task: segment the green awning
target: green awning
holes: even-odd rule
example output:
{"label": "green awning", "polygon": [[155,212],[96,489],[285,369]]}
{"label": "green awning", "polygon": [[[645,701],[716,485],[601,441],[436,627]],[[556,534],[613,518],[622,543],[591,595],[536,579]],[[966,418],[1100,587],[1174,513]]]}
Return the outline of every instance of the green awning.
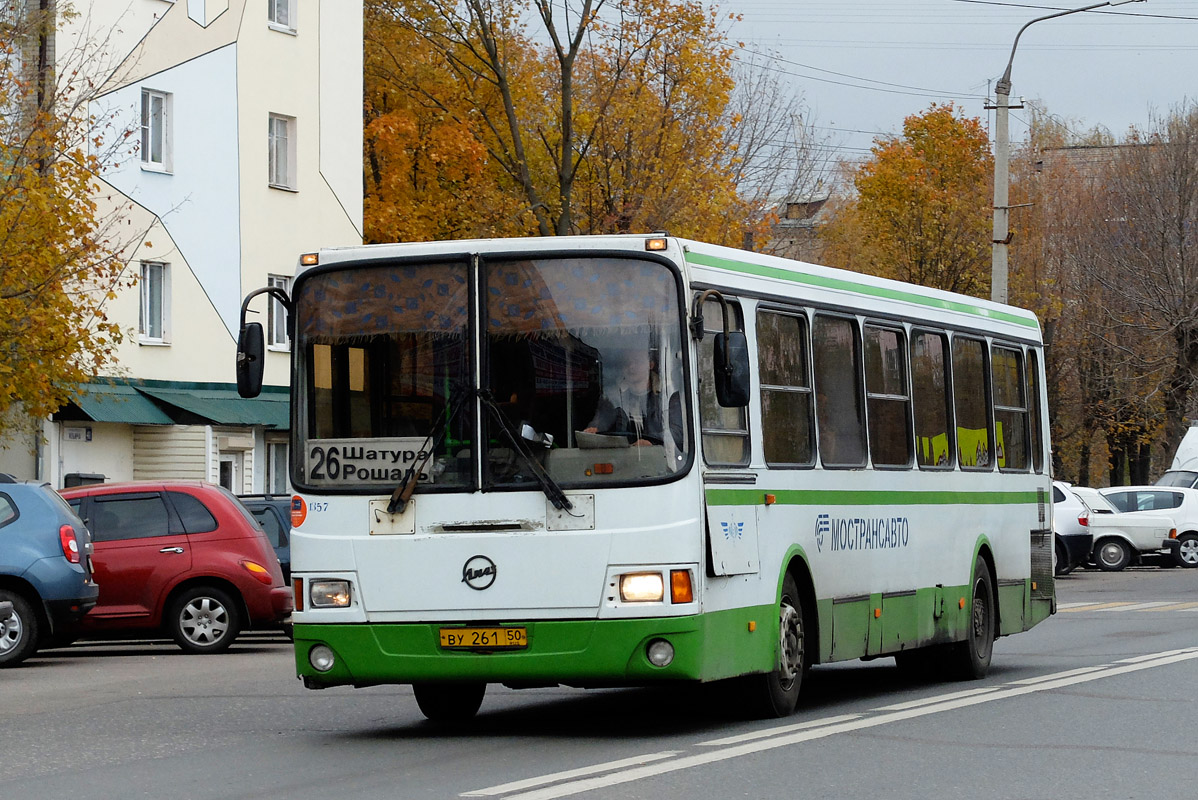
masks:
{"label": "green awning", "polygon": [[239,426],[262,426],[283,430],[290,427],[288,390],[284,387],[264,387],[260,397],[249,399],[240,397],[234,385],[215,383],[192,383],[169,381],[134,381],[112,377],[80,385],[72,407],[64,408],[56,418],[74,419],[85,418],[100,422],[165,425],[180,424],[209,424]]}
{"label": "green awning", "polygon": [[139,385],[137,391],[171,407],[177,408],[215,424],[226,425],[260,425],[284,430],[290,428],[289,399],[286,393],[263,392],[259,397],[251,399],[241,398],[235,388],[179,388]]}
{"label": "green awning", "polygon": [[87,416],[96,421],[136,424],[173,424],[173,420],[152,401],[130,385],[123,383],[90,383],[79,385],[79,394],[74,402]]}

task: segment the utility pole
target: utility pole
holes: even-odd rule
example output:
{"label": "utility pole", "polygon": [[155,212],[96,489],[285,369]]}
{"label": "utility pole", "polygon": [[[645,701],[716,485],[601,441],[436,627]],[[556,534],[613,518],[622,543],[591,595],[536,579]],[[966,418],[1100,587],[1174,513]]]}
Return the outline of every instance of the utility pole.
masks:
{"label": "utility pole", "polygon": [[1008,295],[1008,246],[1010,241],[1009,224],[1010,211],[1009,198],[1009,103],[1011,88],[1011,72],[1016,49],[1021,35],[1028,27],[1037,22],[1108,6],[1117,6],[1132,2],[1143,2],[1147,0],[1107,0],[1107,1],[1058,12],[1033,19],[1022,26],[1016,35],[1004,73],[998,80],[995,89],[996,101],[994,107],[996,112],[994,165],[995,169],[992,232],[992,261],[991,300],[1006,304]]}

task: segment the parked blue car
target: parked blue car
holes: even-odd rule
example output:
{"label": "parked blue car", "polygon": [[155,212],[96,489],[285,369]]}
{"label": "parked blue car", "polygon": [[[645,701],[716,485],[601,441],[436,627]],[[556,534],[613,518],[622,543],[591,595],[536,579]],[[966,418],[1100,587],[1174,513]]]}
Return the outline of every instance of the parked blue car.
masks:
{"label": "parked blue car", "polygon": [[69,635],[72,626],[96,604],[99,588],[92,578],[91,559],[92,545],[87,528],[61,496],[46,483],[16,481],[11,475],[0,473],[0,603],[12,604],[9,616],[0,614],[0,667],[12,666],[26,659],[41,646],[55,642],[56,637]]}

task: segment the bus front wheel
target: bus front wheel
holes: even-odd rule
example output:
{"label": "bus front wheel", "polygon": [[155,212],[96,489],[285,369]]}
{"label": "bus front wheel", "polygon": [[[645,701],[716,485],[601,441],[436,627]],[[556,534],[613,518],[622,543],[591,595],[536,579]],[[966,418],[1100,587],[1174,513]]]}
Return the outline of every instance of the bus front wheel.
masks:
{"label": "bus front wheel", "polygon": [[779,635],[777,661],[774,670],[767,674],[747,677],[747,693],[751,708],[757,715],[765,718],[790,716],[796,708],[803,676],[807,668],[802,610],[798,587],[792,575],[788,573],[784,579],[779,606]]}
{"label": "bus front wheel", "polygon": [[486,691],[486,684],[481,682],[447,683],[428,682],[414,684],[413,689],[416,701],[421,711],[432,722],[459,722],[473,718],[479,709]]}

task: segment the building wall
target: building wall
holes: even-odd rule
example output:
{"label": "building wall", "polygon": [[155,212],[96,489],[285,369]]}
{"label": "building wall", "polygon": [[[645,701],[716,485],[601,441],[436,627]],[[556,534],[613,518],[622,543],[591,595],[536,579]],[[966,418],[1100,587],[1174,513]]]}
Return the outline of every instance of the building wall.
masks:
{"label": "building wall", "polygon": [[134,465],[132,479],[137,480],[184,479],[208,480],[208,446],[209,430],[207,426],[177,426],[125,426],[132,428],[132,461]]}
{"label": "building wall", "polygon": [[54,440],[46,452],[52,461],[50,465],[53,473],[52,485],[63,486],[67,475],[71,473],[103,475],[107,481],[124,481],[133,479],[133,437],[129,426],[113,423],[91,422],[68,422],[60,424],[54,432]]}

